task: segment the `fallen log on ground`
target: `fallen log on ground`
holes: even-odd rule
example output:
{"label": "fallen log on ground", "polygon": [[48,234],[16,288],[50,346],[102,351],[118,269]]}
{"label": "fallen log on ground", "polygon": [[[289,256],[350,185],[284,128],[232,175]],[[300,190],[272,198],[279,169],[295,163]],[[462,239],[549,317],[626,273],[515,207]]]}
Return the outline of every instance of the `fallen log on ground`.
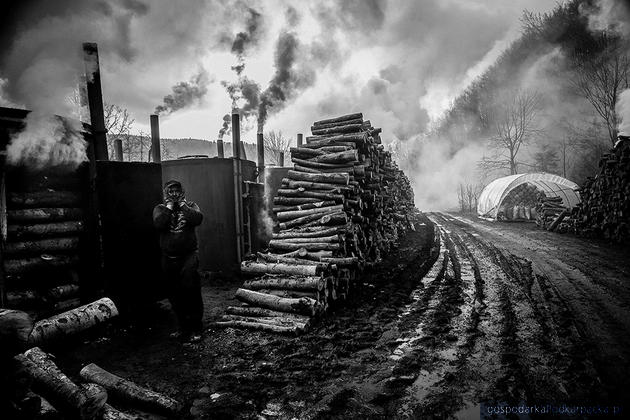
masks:
{"label": "fallen log on ground", "polygon": [[275,325],[270,324],[256,321],[253,320],[249,322],[241,321],[225,321],[215,322],[211,324],[211,326],[225,328],[238,328],[258,330],[272,332],[282,334],[295,334],[298,332],[296,327],[292,327]]}
{"label": "fallen log on ground", "polygon": [[307,324],[298,320],[285,317],[252,317],[229,314],[223,316],[219,319],[223,322],[230,321],[249,322],[260,323],[284,327],[288,327],[293,328],[297,330],[304,330],[307,328]]}
{"label": "fallen log on ground", "polygon": [[140,386],[128,380],[111,373],[93,363],[91,363],[82,368],[79,375],[85,380],[99,385],[105,388],[112,397],[126,403],[132,404],[136,404],[141,408],[149,410],[155,410],[161,413],[176,414],[181,410],[181,404],[172,398],[146,388]]}
{"label": "fallen log on ground", "polygon": [[308,325],[311,319],[309,316],[302,315],[295,313],[291,313],[281,312],[269,309],[249,306],[230,306],[226,309],[226,313],[236,315],[250,317],[279,317],[292,319],[298,322]]}
{"label": "fallen log on ground", "polygon": [[77,417],[81,419],[95,419],[102,410],[107,400],[107,392],[93,392],[78,386],[67,377],[55,364],[46,353],[36,346],[22,354],[16,355],[14,359],[22,372],[32,380],[32,387],[34,391],[40,394],[56,408],[70,417]]}
{"label": "fallen log on ground", "polygon": [[239,300],[254,306],[258,306],[282,312],[297,313],[312,316],[316,315],[319,311],[319,306],[315,300],[307,298],[291,299],[293,298],[282,298],[275,296],[239,288],[236,292],[235,297]]}
{"label": "fallen log on ground", "polygon": [[114,317],[118,316],[118,310],[112,300],[108,298],[103,298],[89,304],[71,310],[37,322],[34,326],[29,338],[30,345],[37,345],[41,343],[66,337],[88,329],[96,325],[104,322]]}

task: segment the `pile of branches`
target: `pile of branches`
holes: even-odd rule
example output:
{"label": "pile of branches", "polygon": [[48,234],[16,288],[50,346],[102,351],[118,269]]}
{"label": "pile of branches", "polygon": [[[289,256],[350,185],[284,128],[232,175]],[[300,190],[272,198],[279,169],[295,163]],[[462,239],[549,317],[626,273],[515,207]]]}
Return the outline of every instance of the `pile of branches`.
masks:
{"label": "pile of branches", "polygon": [[536,208],[536,224],[542,228],[551,231],[557,231],[565,232],[564,228],[559,230],[561,224],[570,213],[570,209],[564,206],[562,198],[557,196],[555,197],[548,197],[543,194],[540,194]]}
{"label": "pile of branches", "polygon": [[576,221],[577,233],[587,236],[603,237],[618,242],[627,242],[630,237],[630,137],[620,136],[616,146],[608,153],[603,155],[600,161],[600,172],[594,177],[589,177],[580,190],[582,201],[573,212],[573,217]]}
{"label": "pile of branches", "polygon": [[306,138],[306,144],[290,149],[294,169],[289,171],[273,201],[277,224],[266,253],[256,254],[255,260],[243,262],[241,268],[243,274],[251,277],[235,295],[246,306],[229,308],[228,313],[218,325],[254,328],[279,332],[295,332],[307,328],[311,318],[327,310],[330,303],[347,298],[357,272],[367,266],[381,261],[383,255],[395,247],[400,234],[415,227],[408,217],[414,211],[412,187],[408,179],[392,160],[391,154],[384,150],[380,137],[381,129],[372,127],[370,121],[364,121],[361,113],[357,113],[315,122],[311,129],[313,135]]}

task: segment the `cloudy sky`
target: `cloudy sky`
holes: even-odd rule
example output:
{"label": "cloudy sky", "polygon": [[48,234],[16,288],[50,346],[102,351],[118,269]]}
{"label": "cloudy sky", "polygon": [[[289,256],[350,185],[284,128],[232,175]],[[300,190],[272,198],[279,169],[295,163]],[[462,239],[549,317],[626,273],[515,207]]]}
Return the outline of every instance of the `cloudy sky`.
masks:
{"label": "cloudy sky", "polygon": [[67,100],[82,69],[80,46],[83,41],[98,42],[105,100],[128,108],[137,122],[136,129],[147,129],[149,115],[159,106],[162,136],[216,139],[224,115],[231,111],[233,100],[246,111],[245,140],[253,139],[260,111],[267,115],[265,129],[281,129],[289,136],[308,131],[311,121],[333,115],[361,111],[376,125],[384,128],[384,140],[406,140],[426,129],[447,107],[456,94],[487,67],[518,33],[522,10],[548,11],[557,0],[409,0],[283,1],[119,0],[111,1],[90,0],[22,1],[19,7],[3,12],[0,66],[1,102],[61,114],[71,113]]}

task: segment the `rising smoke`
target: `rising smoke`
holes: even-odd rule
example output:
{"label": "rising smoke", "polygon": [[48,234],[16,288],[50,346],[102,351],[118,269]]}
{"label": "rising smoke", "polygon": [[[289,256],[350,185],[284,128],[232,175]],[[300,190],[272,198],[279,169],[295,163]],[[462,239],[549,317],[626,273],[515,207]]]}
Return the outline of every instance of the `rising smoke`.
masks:
{"label": "rising smoke", "polygon": [[221,128],[219,131],[218,135],[218,139],[223,139],[224,135],[229,132],[231,117],[229,114],[227,114],[223,116],[223,123]]}
{"label": "rising smoke", "polygon": [[156,107],[154,113],[162,115],[168,115],[176,111],[190,106],[202,100],[208,91],[209,77],[207,71],[202,69],[187,82],[180,82],[172,87],[172,93],[167,95],[163,99],[164,103]]}
{"label": "rising smoke", "polygon": [[83,162],[87,160],[86,150],[87,145],[81,132],[81,123],[74,120],[68,120],[32,111],[25,120],[26,126],[24,130],[14,136],[7,148],[7,161],[14,165],[24,165],[34,169],[40,169],[54,167],[63,169],[74,170]]}

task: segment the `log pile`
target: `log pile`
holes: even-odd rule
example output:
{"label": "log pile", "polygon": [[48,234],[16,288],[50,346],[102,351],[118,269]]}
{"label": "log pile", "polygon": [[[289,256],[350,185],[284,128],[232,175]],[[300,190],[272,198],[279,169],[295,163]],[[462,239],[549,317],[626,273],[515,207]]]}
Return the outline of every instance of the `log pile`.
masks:
{"label": "log pile", "polygon": [[89,364],[81,370],[79,376],[85,383],[77,383],[70,379],[56,364],[53,357],[36,346],[13,358],[19,385],[13,395],[14,402],[11,408],[14,414],[20,418],[63,418],[124,420],[146,418],[145,414],[131,414],[109,405],[110,400],[130,411],[152,413],[177,418],[182,406],[179,402],[169,397],[138,385],[128,380],[113,374],[94,364]]}
{"label": "log pile", "polygon": [[608,153],[603,155],[600,161],[600,172],[594,177],[589,177],[580,190],[581,202],[574,211],[572,217],[575,221],[577,233],[587,236],[600,236],[618,242],[627,242],[630,238],[630,137],[619,136],[619,140],[613,149]]}
{"label": "log pile", "polygon": [[546,230],[555,231],[569,213],[569,209],[563,205],[563,201],[561,197],[548,197],[541,193],[536,206],[536,224],[541,228]]}
{"label": "log pile", "polygon": [[3,233],[4,246],[2,266],[6,279],[6,307],[28,311],[39,319],[80,305],[79,296],[78,277],[75,270],[79,260],[79,240],[83,230],[83,218],[84,196],[82,192],[82,170],[61,173],[45,172],[33,172],[17,168],[7,173],[7,182],[2,211],[6,221],[6,229]]}
{"label": "log pile", "polygon": [[327,310],[332,303],[345,299],[351,290],[353,281],[358,271],[381,260],[383,256],[395,246],[400,235],[414,227],[408,216],[414,210],[412,185],[381,144],[380,129],[372,127],[370,121],[364,121],[362,113],[358,113],[315,122],[311,128],[312,136],[306,138],[306,144],[291,149],[292,167],[273,200],[273,212],[277,223],[266,253],[259,253],[240,267],[244,276],[251,277],[235,295],[246,306],[231,308],[217,326],[241,327],[278,332],[295,333],[307,328],[311,318]]}
{"label": "log pile", "polygon": [[524,221],[533,221],[537,219],[537,214],[536,210],[538,197],[543,192],[531,184],[525,183],[513,189],[506,197],[503,201],[497,214],[497,220]]}

